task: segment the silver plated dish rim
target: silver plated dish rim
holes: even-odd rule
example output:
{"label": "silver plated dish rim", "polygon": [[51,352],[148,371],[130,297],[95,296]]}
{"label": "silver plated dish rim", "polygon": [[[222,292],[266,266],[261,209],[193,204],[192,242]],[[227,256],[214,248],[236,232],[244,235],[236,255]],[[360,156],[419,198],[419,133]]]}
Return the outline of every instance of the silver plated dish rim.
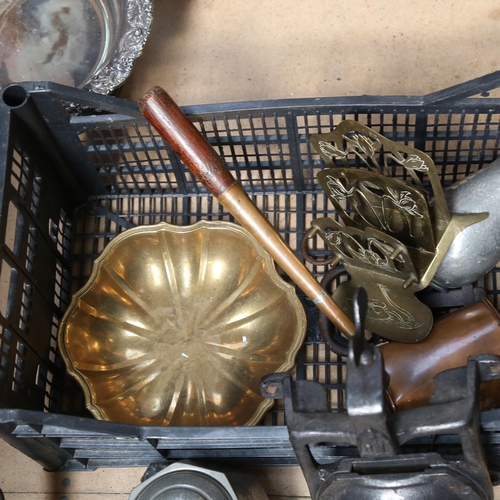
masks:
{"label": "silver plated dish rim", "polygon": [[131,72],[136,59],[142,54],[143,49],[151,30],[153,15],[153,0],[126,0],[126,11],[124,25],[121,38],[117,44],[117,47],[110,60],[102,67],[97,70],[89,82],[85,84],[83,88],[101,94],[110,94],[120,86],[127,79]]}

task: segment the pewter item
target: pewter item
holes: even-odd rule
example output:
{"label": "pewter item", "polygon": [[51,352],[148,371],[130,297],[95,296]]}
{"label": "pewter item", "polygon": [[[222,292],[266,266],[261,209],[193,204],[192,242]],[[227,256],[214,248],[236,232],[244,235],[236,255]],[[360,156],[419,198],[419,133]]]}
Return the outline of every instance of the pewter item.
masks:
{"label": "pewter item", "polygon": [[446,288],[456,288],[477,281],[494,267],[500,259],[500,158],[490,165],[466,177],[445,190],[445,197],[450,210],[455,213],[473,213],[486,212],[490,214],[488,218],[463,230],[454,240],[445,256],[434,277],[433,283]]}
{"label": "pewter item", "polygon": [[131,491],[129,500],[177,500],[181,499],[230,500],[267,500],[268,498],[264,490],[258,481],[257,477],[248,472],[242,472],[226,468],[221,469],[197,465],[189,461],[167,465],[163,463],[154,463],[149,466],[143,478],[143,482]]}

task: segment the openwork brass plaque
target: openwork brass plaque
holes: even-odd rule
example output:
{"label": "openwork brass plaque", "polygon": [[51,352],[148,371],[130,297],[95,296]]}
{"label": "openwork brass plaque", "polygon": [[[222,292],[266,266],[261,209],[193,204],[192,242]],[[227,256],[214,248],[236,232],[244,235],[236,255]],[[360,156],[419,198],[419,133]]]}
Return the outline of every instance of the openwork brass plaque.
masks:
{"label": "openwork brass plaque", "polygon": [[311,223],[336,256],[335,263],[343,263],[352,279],[339,286],[332,296],[348,315],[352,313],[349,301],[358,285],[365,287],[369,298],[369,311],[367,317],[367,328],[387,338],[405,342],[416,342],[423,339],[431,329],[433,319],[430,310],[415,297],[416,292],[428,286],[455,237],[466,227],[486,218],[488,214],[450,214],[434,163],[428,155],[416,149],[391,141],[362,124],[349,120],[340,123],[332,133],[311,136],[311,144],[330,168],[320,171],[316,177],[337,211],[344,227],[330,219],[316,219]]}

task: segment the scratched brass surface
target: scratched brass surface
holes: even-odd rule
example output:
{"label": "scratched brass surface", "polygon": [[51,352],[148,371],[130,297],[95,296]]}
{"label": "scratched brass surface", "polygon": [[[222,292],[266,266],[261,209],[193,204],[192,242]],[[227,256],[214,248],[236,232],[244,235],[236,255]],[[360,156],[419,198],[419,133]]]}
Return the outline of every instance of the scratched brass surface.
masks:
{"label": "scratched brass surface", "polygon": [[369,309],[366,321],[367,329],[388,339],[403,342],[419,342],[431,331],[433,319],[430,309],[415,297],[415,293],[428,286],[456,236],[464,229],[487,217],[486,213],[458,214],[450,213],[434,162],[428,155],[416,149],[390,140],[365,125],[352,120],[343,120],[332,132],[310,136],[311,145],[330,168],[317,172],[317,178],[345,226],[327,218],[313,220],[311,224],[315,229],[308,237],[317,233],[336,256],[332,263],[344,265],[352,279],[339,285],[332,296],[347,315],[352,314],[352,296],[358,286],[365,287],[369,298]]}
{"label": "scratched brass surface", "polygon": [[59,346],[69,371],[82,384],[89,409],[96,418],[141,425],[255,425],[271,404],[260,396],[259,381],[264,374],[290,369],[304,337],[306,324],[305,313],[293,287],[282,280],[269,256],[243,228],[232,223],[202,221],[192,226],[173,226],[165,223],[131,229],[116,237],[97,260],[88,284],[74,296],[60,326]]}
{"label": "scratched brass surface", "polygon": [[[428,286],[456,236],[463,230],[487,217],[487,213],[450,214],[434,161],[426,154],[414,148],[392,141],[364,125],[352,120],[344,120],[331,133],[314,135],[309,139],[314,148],[330,168],[319,172],[317,176],[320,183],[337,210],[345,225],[360,228],[373,227],[394,236],[410,250],[418,276],[412,276],[413,281],[418,281],[422,289]],[[349,160],[358,159],[363,168],[357,169],[350,168]],[[348,199],[352,213],[345,212],[345,204]],[[427,179],[429,187],[425,189],[420,176]],[[396,173],[401,179],[392,178]]]}

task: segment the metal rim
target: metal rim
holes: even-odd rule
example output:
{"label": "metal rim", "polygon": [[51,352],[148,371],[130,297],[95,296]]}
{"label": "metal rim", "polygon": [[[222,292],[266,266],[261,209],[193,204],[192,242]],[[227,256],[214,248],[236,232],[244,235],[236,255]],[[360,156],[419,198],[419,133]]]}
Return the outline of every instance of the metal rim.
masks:
{"label": "metal rim", "polygon": [[[298,321],[297,333],[292,346],[289,350],[284,361],[277,371],[282,372],[287,371],[294,366],[296,355],[304,340],[306,329],[306,318],[304,310],[293,286],[286,282],[278,273],[271,257],[245,229],[234,223],[223,221],[206,221],[202,220],[192,225],[186,226],[176,226],[163,222],[149,226],[139,226],[128,230],[116,236],[105,248],[101,254],[94,262],[91,274],[86,284],[74,294],[58,328],[58,347],[69,374],[78,381],[83,390],[87,408],[96,419],[103,420],[108,420],[102,410],[95,402],[94,394],[91,383],[80,371],[73,366],[73,360],[66,346],[67,328],[72,315],[77,308],[81,298],[93,287],[102,265],[111,251],[120,243],[134,235],[142,233],[153,233],[163,231],[167,231],[175,233],[185,233],[198,231],[203,228],[217,228],[234,231],[244,238],[255,248],[262,259],[266,262],[270,277],[275,284],[285,292],[289,300],[294,303]],[[262,398],[262,401],[250,419],[241,425],[250,426],[256,425],[273,404],[273,400]]]}
{"label": "metal rim", "polygon": [[117,45],[117,49],[111,60],[92,77],[91,81],[84,86],[85,89],[102,94],[108,94],[115,90],[127,79],[131,72],[136,59],[142,54],[142,51],[151,30],[153,15],[153,5],[152,0],[126,0],[126,6],[125,25],[123,30],[123,34]]}

